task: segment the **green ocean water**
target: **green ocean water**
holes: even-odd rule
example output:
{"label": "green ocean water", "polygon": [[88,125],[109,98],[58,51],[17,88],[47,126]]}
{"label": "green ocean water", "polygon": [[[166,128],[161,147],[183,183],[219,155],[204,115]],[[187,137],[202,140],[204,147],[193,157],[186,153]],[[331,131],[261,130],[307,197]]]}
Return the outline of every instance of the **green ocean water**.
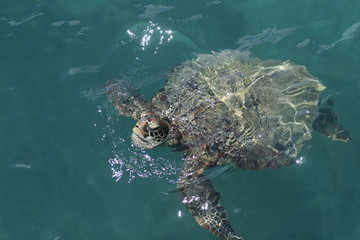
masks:
{"label": "green ocean water", "polygon": [[[227,209],[234,228],[247,239],[308,240],[360,240],[360,126],[360,0],[305,0],[301,1],[283,0],[131,1],[90,0],[86,1],[52,0],[0,1],[0,240],[114,240],[217,239],[211,234],[201,229],[179,200],[175,190],[176,171],[181,167],[181,154],[165,147],[144,151],[133,148],[129,137],[134,121],[117,115],[103,97],[102,88],[108,79],[125,79],[135,85],[148,100],[163,86],[167,72],[181,62],[194,58],[196,53],[207,53],[224,49],[248,50],[261,59],[289,60],[304,65],[327,86],[323,99],[331,99],[339,119],[352,135],[352,142],[346,143],[329,141],[316,133],[300,155],[302,163],[284,168],[258,171],[237,170],[211,179],[222,194],[222,204]],[[220,167],[215,173],[224,171]]]}

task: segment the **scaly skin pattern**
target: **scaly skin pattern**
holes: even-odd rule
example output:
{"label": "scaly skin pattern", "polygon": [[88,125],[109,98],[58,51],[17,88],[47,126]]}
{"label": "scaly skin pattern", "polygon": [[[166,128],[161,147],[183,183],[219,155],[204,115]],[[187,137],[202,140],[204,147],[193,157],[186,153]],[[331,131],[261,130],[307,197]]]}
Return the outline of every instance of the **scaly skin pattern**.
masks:
{"label": "scaly skin pattern", "polygon": [[216,235],[220,240],[228,240],[243,239],[241,236],[236,234],[233,229],[228,218],[228,215],[224,208],[220,204],[220,193],[216,191],[208,178],[202,173],[204,164],[201,159],[198,159],[193,156],[185,159],[184,166],[179,175],[177,186],[180,198],[200,226]]}

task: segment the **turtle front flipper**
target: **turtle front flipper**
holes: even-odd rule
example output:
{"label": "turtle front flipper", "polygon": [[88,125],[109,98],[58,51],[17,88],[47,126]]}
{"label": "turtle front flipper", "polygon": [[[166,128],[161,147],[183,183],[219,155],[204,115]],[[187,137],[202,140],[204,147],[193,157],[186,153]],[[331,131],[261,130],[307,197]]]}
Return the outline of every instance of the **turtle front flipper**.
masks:
{"label": "turtle front flipper", "polygon": [[235,233],[230,223],[226,210],[220,204],[220,193],[216,191],[209,179],[200,172],[203,170],[197,171],[192,168],[193,163],[199,167],[198,163],[193,162],[193,160],[186,160],[185,166],[181,172],[179,177],[177,186],[180,198],[200,226],[216,235],[220,240],[243,240],[243,238]]}
{"label": "turtle front flipper", "polygon": [[351,140],[351,138],[349,132],[343,128],[343,126],[338,122],[336,114],[330,109],[328,108],[320,108],[319,110],[319,114],[316,120],[314,121],[313,125],[313,129],[317,131],[323,135],[333,140],[337,140],[347,142]]}
{"label": "turtle front flipper", "polygon": [[117,110],[119,114],[136,119],[140,119],[142,113],[150,110],[148,104],[139,93],[137,93],[136,89],[127,82],[122,80],[109,80],[103,88],[106,95],[108,99],[114,106]]}

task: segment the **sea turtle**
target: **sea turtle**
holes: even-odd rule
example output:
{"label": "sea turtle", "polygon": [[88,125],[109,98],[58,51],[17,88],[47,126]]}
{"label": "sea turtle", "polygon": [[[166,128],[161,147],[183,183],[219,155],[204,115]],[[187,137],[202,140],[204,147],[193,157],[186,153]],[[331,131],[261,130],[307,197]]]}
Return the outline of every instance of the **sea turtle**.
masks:
{"label": "sea turtle", "polygon": [[336,115],[329,110],[319,108],[319,95],[326,87],[305,70],[304,66],[296,65],[288,61],[261,61],[247,52],[226,50],[209,54],[199,54],[196,59],[184,62],[169,73],[166,85],[153,98],[151,102],[146,102],[142,96],[124,80],[109,80],[104,89],[109,100],[121,114],[138,120],[131,135],[133,144],[137,147],[148,149],[165,143],[182,152],[184,163],[177,180],[177,189],[181,199],[201,227],[205,228],[223,240],[244,239],[234,232],[225,210],[220,204],[220,196],[204,173],[204,169],[223,164],[231,164],[235,167],[250,169],[276,168],[294,163],[299,152],[305,141],[311,139],[313,128],[333,140],[350,141],[349,133],[337,122]]}

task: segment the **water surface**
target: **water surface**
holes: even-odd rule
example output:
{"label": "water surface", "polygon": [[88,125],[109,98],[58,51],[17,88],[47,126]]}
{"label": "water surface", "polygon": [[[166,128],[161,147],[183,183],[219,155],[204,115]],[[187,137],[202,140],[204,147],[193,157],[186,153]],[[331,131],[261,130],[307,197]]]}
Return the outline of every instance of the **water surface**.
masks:
{"label": "water surface", "polygon": [[304,239],[308,240],[331,239],[360,239],[360,210],[359,164],[360,72],[360,2],[356,0],[252,1],[144,1],[54,1],[0,1],[0,3],[0,188],[0,240],[131,239],[216,239],[212,235],[199,227],[174,193],[176,173],[181,164],[181,154],[164,147],[148,151],[141,151],[131,146],[129,135],[134,121],[117,115],[105,100],[101,90],[107,80],[115,78],[127,79],[149,99],[163,86],[167,72],[181,62],[194,58],[196,53],[207,53],[224,49],[248,50],[261,59],[289,60],[304,65],[328,87],[322,98],[330,98],[341,121],[351,133],[353,140],[349,143],[332,142],[317,134],[304,148],[301,164],[275,170],[255,171],[239,170],[214,178],[213,182],[222,194],[222,203],[227,209],[235,229],[247,239]]}

